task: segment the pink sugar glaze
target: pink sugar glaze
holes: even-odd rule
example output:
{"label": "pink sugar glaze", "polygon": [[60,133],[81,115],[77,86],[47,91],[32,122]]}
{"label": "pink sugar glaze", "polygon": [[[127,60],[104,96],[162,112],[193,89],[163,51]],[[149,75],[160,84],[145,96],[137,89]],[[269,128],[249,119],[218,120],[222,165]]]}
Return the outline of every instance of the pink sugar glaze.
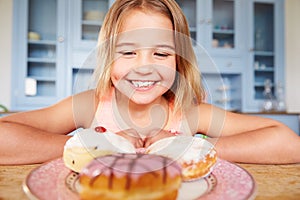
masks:
{"label": "pink sugar glaze", "polygon": [[138,153],[142,154],[146,153],[146,148],[136,148],[136,153]]}
{"label": "pink sugar glaze", "polygon": [[[103,174],[109,177],[112,171],[115,177],[121,177],[130,175],[131,179],[137,180],[142,174],[155,171],[161,171],[163,173],[167,173],[171,178],[177,175],[181,175],[181,169],[180,165],[176,162],[168,158],[162,156],[146,154],[127,154],[117,153],[119,154],[110,155],[99,157],[90,162],[81,172],[82,175],[86,175],[90,177],[95,177],[101,174]],[[155,176],[155,172],[153,173]]]}

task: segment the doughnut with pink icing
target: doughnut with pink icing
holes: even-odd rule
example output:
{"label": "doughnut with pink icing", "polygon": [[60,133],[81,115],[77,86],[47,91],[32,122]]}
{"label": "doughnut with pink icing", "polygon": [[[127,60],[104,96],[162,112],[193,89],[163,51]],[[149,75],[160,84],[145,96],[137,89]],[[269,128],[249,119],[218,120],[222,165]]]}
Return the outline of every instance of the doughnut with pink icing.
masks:
{"label": "doughnut with pink icing", "polygon": [[80,174],[80,198],[83,199],[128,199],[132,200],[149,199],[176,199],[181,183],[181,168],[179,164],[171,159],[159,155],[141,154],[114,154],[96,158],[85,167]]}

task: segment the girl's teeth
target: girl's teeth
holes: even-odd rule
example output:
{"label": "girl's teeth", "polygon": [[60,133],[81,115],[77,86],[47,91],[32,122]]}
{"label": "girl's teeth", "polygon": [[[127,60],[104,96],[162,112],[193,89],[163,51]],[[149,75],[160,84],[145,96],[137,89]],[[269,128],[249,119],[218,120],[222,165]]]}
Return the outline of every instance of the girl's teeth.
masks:
{"label": "girl's teeth", "polygon": [[136,87],[147,87],[151,86],[156,82],[152,81],[132,81],[132,84]]}

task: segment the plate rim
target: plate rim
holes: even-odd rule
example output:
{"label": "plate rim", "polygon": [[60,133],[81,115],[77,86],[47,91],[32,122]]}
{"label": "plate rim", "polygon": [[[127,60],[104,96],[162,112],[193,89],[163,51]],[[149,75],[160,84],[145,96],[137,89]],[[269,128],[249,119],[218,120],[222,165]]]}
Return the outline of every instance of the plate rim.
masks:
{"label": "plate rim", "polygon": [[[28,183],[30,176],[38,170],[43,167],[49,164],[49,163],[58,162],[63,162],[62,158],[57,158],[55,159],[54,159],[44,163],[30,171],[26,176],[26,177],[22,183],[22,187],[24,192],[29,199],[35,200],[39,200],[40,198],[29,188]],[[218,158],[216,164],[220,163],[233,165],[246,173],[249,178],[250,176],[251,182],[251,189],[245,199],[250,200],[256,199],[255,198],[257,194],[257,184],[254,178],[249,171],[235,163],[225,160]],[[215,178],[217,182],[213,188],[208,192],[204,193],[204,196],[200,196],[199,199],[200,199],[211,193],[213,191],[220,181],[218,180],[218,176],[214,174],[213,175],[213,170],[211,173]],[[70,171],[68,174],[73,171],[66,167],[65,168]],[[219,166],[215,166],[216,169]]]}

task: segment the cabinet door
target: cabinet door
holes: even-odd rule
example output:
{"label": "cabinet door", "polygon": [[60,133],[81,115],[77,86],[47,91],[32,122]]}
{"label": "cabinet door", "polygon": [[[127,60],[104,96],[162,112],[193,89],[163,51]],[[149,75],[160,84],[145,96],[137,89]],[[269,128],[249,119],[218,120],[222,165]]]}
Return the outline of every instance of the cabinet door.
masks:
{"label": "cabinet door", "polygon": [[74,47],[76,49],[81,49],[90,50],[96,46],[98,37],[99,31],[101,27],[105,16],[109,8],[113,2],[113,0],[73,0],[71,3],[71,16],[74,16],[72,25],[71,23],[72,32],[74,33],[73,37]]}
{"label": "cabinet door", "polygon": [[15,0],[14,9],[14,31],[13,40],[14,55],[13,68],[14,72],[12,80],[17,80],[13,82],[12,101],[12,109],[17,110],[22,110],[33,109],[46,106],[52,104],[64,96],[63,82],[65,74],[64,67],[65,63],[64,38],[65,17],[64,16],[66,7],[64,1],[52,0]]}
{"label": "cabinet door", "polygon": [[243,10],[242,9],[242,1],[238,0],[225,1],[223,0],[200,0],[198,7],[198,13],[199,35],[198,40],[200,44],[204,46],[212,56],[236,55],[240,55],[241,50],[242,46],[241,34],[242,24],[241,18]]}
{"label": "cabinet door", "polygon": [[198,12],[197,5],[199,5],[197,1],[198,0],[176,0],[176,1],[181,8],[186,17],[187,20],[189,25],[190,33],[192,39],[194,44],[195,44],[198,39],[197,28],[197,18]]}
{"label": "cabinet door", "polygon": [[228,110],[241,110],[241,76],[243,63],[241,58],[240,51],[241,47],[240,36],[241,27],[240,22],[240,18],[243,7],[240,0],[232,0],[228,1],[224,0],[176,0],[183,11],[188,21],[192,39],[193,39],[199,66],[203,76],[203,83],[205,86],[207,93],[207,100],[208,102]]}
{"label": "cabinet door", "polygon": [[202,3],[205,6],[206,14],[205,18],[200,21],[206,30],[206,34],[202,36],[206,38],[203,39],[205,48],[213,55],[236,55],[240,53],[242,41],[241,40],[242,22],[241,24],[242,12],[241,0],[232,0],[228,1],[224,0],[209,0]]}
{"label": "cabinet door", "polygon": [[263,108],[263,102],[265,98],[267,84],[270,83],[271,86],[272,98],[276,100],[275,94],[277,85],[282,85],[284,82],[284,37],[283,32],[284,28],[283,21],[283,0],[253,0],[249,2],[249,20],[251,25],[249,31],[250,36],[249,40],[250,42],[249,47],[249,65],[246,76],[246,79],[248,83],[248,87],[244,87],[247,91],[246,106],[245,111],[261,111]]}

